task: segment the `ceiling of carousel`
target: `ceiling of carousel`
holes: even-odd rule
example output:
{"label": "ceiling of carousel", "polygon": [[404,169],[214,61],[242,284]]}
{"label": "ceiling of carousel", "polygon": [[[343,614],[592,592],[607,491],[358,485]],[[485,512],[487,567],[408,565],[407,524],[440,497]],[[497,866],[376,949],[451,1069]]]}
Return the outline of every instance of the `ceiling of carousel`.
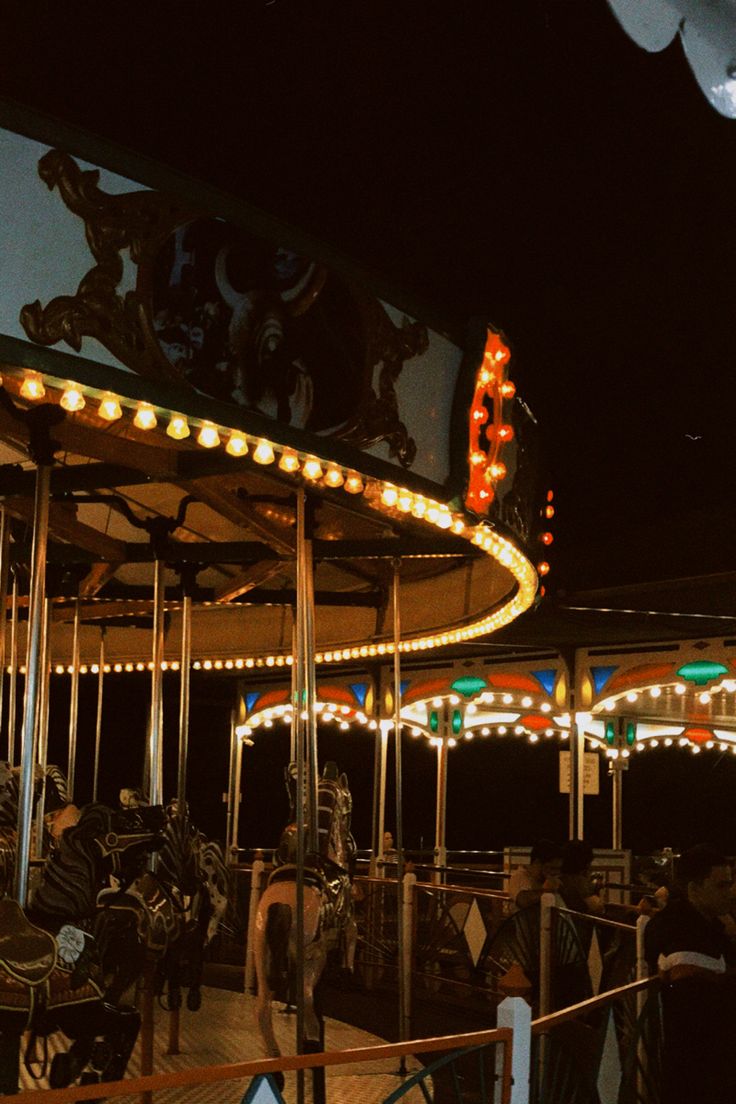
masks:
{"label": "ceiling of carousel", "polygon": [[[736,621],[736,527],[733,511],[731,328],[733,222],[728,182],[736,165],[736,131],[703,98],[676,42],[652,56],[630,42],[603,0],[541,0],[528,4],[426,5],[421,16],[393,5],[276,2],[251,3],[202,25],[182,9],[176,22],[147,12],[147,25],[98,10],[90,23],[48,11],[45,24],[19,14],[9,32],[0,81],[1,123],[36,138],[246,224],[257,206],[262,227],[294,227],[291,238],[365,283],[446,334],[459,334],[472,313],[501,324],[512,342],[518,380],[543,429],[559,514],[546,597],[484,645],[494,650],[729,636]],[[163,453],[133,430],[99,431],[91,417],[74,441],[63,441],[64,464],[54,472],[51,560],[73,546],[92,648],[101,627],[129,619],[129,640],[150,621],[151,552],[148,534],[130,520],[175,515],[188,495],[195,498],[170,536],[179,551],[194,545],[203,639],[237,658],[256,631],[274,652],[288,650],[293,592],[294,491],[274,473],[232,473],[206,454],[170,472],[171,459],[196,455],[187,443]],[[392,558],[411,536],[342,496],[326,495],[315,512],[316,589],[324,647],[345,639],[346,610],[366,640],[384,638]],[[491,608],[509,594],[510,579],[482,556],[438,539],[422,551],[442,558],[406,560],[405,625],[439,617],[460,624],[474,607]],[[8,469],[8,503],[19,548],[28,545],[33,476]],[[5,464],[31,466],[0,411]],[[244,623],[230,651],[218,610],[238,606]],[[239,561],[204,559],[199,544],[239,544]],[[83,480],[69,470],[91,461],[110,466],[106,479]],[[57,498],[67,488],[76,495],[101,492],[120,501],[92,502]],[[177,610],[172,605],[169,638],[176,648]],[[172,598],[180,576],[166,569]],[[70,610],[59,604],[60,633]]]}

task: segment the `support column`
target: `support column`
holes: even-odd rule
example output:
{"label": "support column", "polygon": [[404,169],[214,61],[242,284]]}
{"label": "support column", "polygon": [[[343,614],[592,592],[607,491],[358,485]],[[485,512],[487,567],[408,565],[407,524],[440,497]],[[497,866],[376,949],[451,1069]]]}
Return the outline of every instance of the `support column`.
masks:
{"label": "support column", "polygon": [[0,506],[0,725],[2,721],[5,694],[6,640],[7,609],[7,601],[9,585],[10,550],[10,521],[4,506]]}
{"label": "support column", "polygon": [[[392,596],[393,620],[393,680],[395,759],[396,819],[397,879],[397,917],[402,918],[404,911],[404,876],[405,872],[403,830],[401,710],[401,661],[400,654],[401,632],[400,603],[400,560],[395,560],[394,565]],[[406,981],[401,965],[405,960],[405,942],[403,925],[399,921],[397,951],[399,967],[398,987],[399,1005],[398,1041],[404,1041],[410,1037],[410,1009],[411,987]],[[403,1055],[400,1064],[400,1072],[405,1072],[405,1060]]]}
{"label": "support column", "polygon": [[610,762],[612,781],[612,849],[617,850],[622,850],[622,831],[623,825],[622,821],[623,809],[623,764],[618,759]]}
{"label": "support column", "polygon": [[80,627],[80,608],[79,597],[75,601],[73,628],[70,699],[67,778],[69,799],[74,800],[78,720],[79,680],[80,656],[79,631]]}
{"label": "support column", "polygon": [[236,768],[238,749],[240,738],[237,733],[238,721],[238,711],[235,707],[231,712],[230,745],[226,815],[226,829],[225,833],[226,861],[229,863],[233,861],[232,851],[231,853],[233,834],[234,814],[237,800],[235,789]]}
{"label": "support column", "polygon": [[191,626],[192,604],[191,596],[184,595],[182,607],[182,634],[180,676],[179,743],[177,786],[178,814],[183,817],[186,803],[190,696],[191,638]]}
{"label": "support column", "polygon": [[[434,863],[435,867],[446,867],[446,810],[449,743],[446,708],[443,712],[443,720],[441,732],[441,742],[437,747],[437,776]],[[436,870],[433,879],[436,883],[444,881],[445,875]]]}
{"label": "support column", "polygon": [[14,897],[23,907],[27,900],[33,803],[34,771],[36,759],[35,737],[38,722],[42,631],[45,595],[45,581],[51,465],[42,463],[37,466],[34,505],[34,519],[27,657],[21,750],[21,772],[18,803],[18,835],[14,881]]}
{"label": "support column", "polygon": [[35,819],[36,824],[35,839],[36,858],[43,858],[44,817],[45,813],[46,775],[48,752],[49,697],[50,691],[50,633],[51,611],[50,602],[47,596],[44,601],[44,610],[41,643],[40,680],[39,705],[37,727],[37,760],[40,776],[40,791],[36,802]]}
{"label": "support column", "polygon": [[18,650],[17,639],[18,617],[18,580],[17,573],[14,569],[13,575],[12,590],[10,649],[10,663],[8,709],[8,760],[12,767],[15,763],[15,745],[17,721]]}
{"label": "support column", "polygon": [[568,711],[570,719],[570,762],[571,770],[569,808],[569,839],[584,839],[584,753],[585,749],[584,732],[578,721],[576,709],[580,699],[578,681],[578,668],[575,651],[571,650],[568,654],[563,655],[567,670],[568,686]]}
{"label": "support column", "polygon": [[102,731],[102,714],[104,695],[105,642],[105,631],[103,627],[100,636],[100,642],[98,672],[97,705],[96,714],[95,741],[93,780],[93,803],[98,800],[99,769]]}
{"label": "support column", "polygon": [[162,667],[164,644],[164,563],[156,558],[154,570],[154,598],[153,623],[151,711],[148,757],[149,763],[149,798],[151,805],[163,805],[163,746]]}

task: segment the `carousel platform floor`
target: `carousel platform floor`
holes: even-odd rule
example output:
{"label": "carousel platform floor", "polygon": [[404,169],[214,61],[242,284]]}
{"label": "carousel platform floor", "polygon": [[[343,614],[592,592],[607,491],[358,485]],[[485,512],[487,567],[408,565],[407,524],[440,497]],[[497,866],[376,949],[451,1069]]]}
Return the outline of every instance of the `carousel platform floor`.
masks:
{"label": "carousel platform floor", "polygon": [[[203,989],[203,1003],[199,1013],[181,1012],[180,1031],[181,1055],[166,1055],[168,1039],[167,1015],[158,1008],[156,1013],[155,1072],[169,1071],[262,1058],[261,1044],[254,1027],[254,998],[248,995],[209,987]],[[379,1104],[403,1083],[397,1072],[396,1059],[327,1068],[327,1104]],[[249,1081],[228,1081],[182,1089],[165,1090],[154,1094],[154,1104],[240,1104]],[[326,1049],[335,1050],[377,1045],[387,1041],[329,1017],[326,1021]],[[275,1024],[277,1036],[284,1053],[294,1053],[294,1016],[281,1013],[275,1004]],[[284,1095],[287,1102],[296,1101],[295,1074],[288,1074]],[[138,1045],[129,1066],[129,1076],[137,1076],[140,1071],[140,1054]],[[420,1088],[410,1089],[406,1099],[417,1104],[423,1100]],[[27,1089],[41,1087],[23,1075],[21,1087]],[[410,1073],[421,1068],[417,1060],[409,1058],[407,1065]],[[311,1077],[305,1078],[305,1097],[311,1099]],[[138,1097],[121,1097],[115,1099],[128,1102]]]}

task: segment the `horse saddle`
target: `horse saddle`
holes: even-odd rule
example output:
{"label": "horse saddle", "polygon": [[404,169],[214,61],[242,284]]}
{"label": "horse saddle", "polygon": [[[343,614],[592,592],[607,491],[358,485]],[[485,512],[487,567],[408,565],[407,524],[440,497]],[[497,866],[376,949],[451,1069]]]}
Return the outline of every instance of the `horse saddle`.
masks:
{"label": "horse saddle", "polygon": [[9,898],[2,898],[0,902],[0,968],[25,985],[38,986],[47,980],[56,966],[57,956],[56,942],[49,933],[37,927],[30,922],[17,902]]}

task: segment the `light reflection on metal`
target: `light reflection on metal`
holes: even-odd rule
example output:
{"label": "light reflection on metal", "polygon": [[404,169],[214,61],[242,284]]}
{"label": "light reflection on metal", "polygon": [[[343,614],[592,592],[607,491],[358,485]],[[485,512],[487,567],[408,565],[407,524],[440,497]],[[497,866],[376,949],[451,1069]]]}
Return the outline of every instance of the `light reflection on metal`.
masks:
{"label": "light reflection on metal", "polygon": [[70,800],[74,799],[75,783],[78,718],[79,684],[80,648],[79,636],[80,626],[80,605],[79,598],[75,599],[73,629],[71,677],[68,751],[68,792]]}
{"label": "light reflection on metal", "polygon": [[98,672],[98,681],[94,757],[93,780],[93,803],[98,800],[99,771],[102,725],[102,715],[104,691],[105,657],[105,631],[103,627],[100,637],[100,642]]}
{"label": "light reflection on metal", "polygon": [[35,737],[38,717],[42,626],[44,612],[46,555],[47,550],[51,464],[39,464],[36,472],[30,600],[23,721],[21,748],[21,770],[19,794],[17,849],[13,892],[16,900],[23,906],[27,903],[28,881],[33,804],[34,771],[36,759]]}

